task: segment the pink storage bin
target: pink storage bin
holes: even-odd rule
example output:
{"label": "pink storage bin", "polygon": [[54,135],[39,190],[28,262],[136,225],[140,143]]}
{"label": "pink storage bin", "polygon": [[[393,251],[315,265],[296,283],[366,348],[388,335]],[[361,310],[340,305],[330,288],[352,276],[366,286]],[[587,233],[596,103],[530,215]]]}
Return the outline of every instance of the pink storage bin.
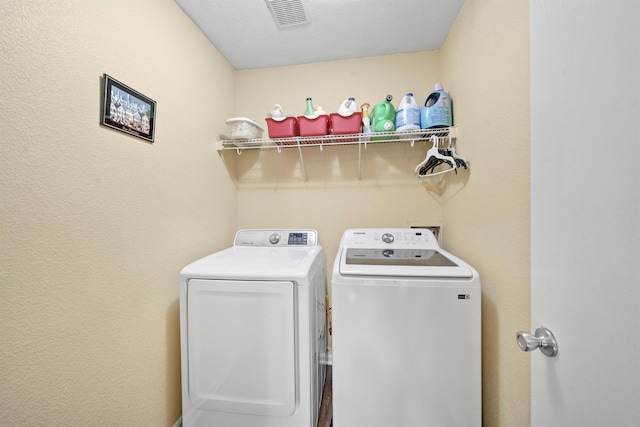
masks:
{"label": "pink storage bin", "polygon": [[362,112],[356,112],[348,116],[343,116],[338,113],[330,113],[331,129],[331,134],[355,134],[360,133],[361,129],[362,119]]}
{"label": "pink storage bin", "polygon": [[272,118],[267,118],[265,119],[267,123],[269,138],[291,138],[300,135],[298,120],[294,117],[290,116],[285,118],[282,120],[275,120]]}
{"label": "pink storage bin", "polygon": [[330,122],[329,115],[324,114],[312,119],[310,119],[304,116],[298,116],[298,119],[300,131],[300,136],[320,136],[329,134],[330,126]]}

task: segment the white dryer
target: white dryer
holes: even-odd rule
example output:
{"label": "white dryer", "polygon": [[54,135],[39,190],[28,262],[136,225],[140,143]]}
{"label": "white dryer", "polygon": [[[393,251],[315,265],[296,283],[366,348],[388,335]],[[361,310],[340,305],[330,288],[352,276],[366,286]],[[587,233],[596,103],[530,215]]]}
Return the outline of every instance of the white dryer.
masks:
{"label": "white dryer", "polygon": [[241,230],[236,233],[234,246],[203,258],[185,267],[180,274],[180,298],[183,427],[316,427],[326,367],[319,363],[319,354],[326,352],[325,258],[315,230]]}
{"label": "white dryer", "polygon": [[431,231],[424,229],[354,229],[345,231],[333,266],[332,285],[333,427],[480,427],[482,423],[481,374],[481,286],[478,273],[462,260],[441,249]]}

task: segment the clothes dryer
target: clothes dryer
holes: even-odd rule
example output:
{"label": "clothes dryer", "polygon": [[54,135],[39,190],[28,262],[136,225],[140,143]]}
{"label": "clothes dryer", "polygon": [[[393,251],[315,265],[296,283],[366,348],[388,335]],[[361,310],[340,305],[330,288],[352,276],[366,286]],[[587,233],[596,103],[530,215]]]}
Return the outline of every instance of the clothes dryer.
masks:
{"label": "clothes dryer", "polygon": [[183,427],[316,427],[326,368],[319,363],[319,354],[326,352],[325,258],[315,230],[239,230],[236,235],[233,246],[203,258],[185,267],[180,274],[180,306]]}
{"label": "clothes dryer", "polygon": [[481,287],[479,274],[464,261],[441,249],[431,231],[424,229],[352,229],[344,232],[333,267],[332,282],[333,423],[334,427],[480,427],[482,422],[481,403]]}

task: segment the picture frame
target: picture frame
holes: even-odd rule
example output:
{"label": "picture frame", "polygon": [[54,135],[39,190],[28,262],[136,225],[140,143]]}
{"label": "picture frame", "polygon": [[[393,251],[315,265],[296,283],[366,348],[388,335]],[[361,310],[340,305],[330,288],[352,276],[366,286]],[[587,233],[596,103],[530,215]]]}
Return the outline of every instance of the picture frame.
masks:
{"label": "picture frame", "polygon": [[102,88],[101,116],[100,123],[103,126],[120,131],[124,133],[144,140],[153,144],[155,135],[155,125],[156,105],[155,101],[108,75],[104,73],[103,77]]}

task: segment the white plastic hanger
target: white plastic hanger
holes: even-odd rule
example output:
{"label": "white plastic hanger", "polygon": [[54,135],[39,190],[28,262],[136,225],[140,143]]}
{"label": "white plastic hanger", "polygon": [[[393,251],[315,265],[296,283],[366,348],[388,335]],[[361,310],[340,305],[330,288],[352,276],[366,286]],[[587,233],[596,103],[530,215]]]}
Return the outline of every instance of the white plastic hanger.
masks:
{"label": "white plastic hanger", "polygon": [[[456,161],[453,157],[442,154],[439,150],[439,143],[437,135],[432,135],[431,138],[433,146],[428,150],[425,158],[421,163],[416,166],[415,171],[419,177],[436,176],[449,172],[456,169]],[[451,167],[437,172],[433,171],[442,164],[447,164]]]}

